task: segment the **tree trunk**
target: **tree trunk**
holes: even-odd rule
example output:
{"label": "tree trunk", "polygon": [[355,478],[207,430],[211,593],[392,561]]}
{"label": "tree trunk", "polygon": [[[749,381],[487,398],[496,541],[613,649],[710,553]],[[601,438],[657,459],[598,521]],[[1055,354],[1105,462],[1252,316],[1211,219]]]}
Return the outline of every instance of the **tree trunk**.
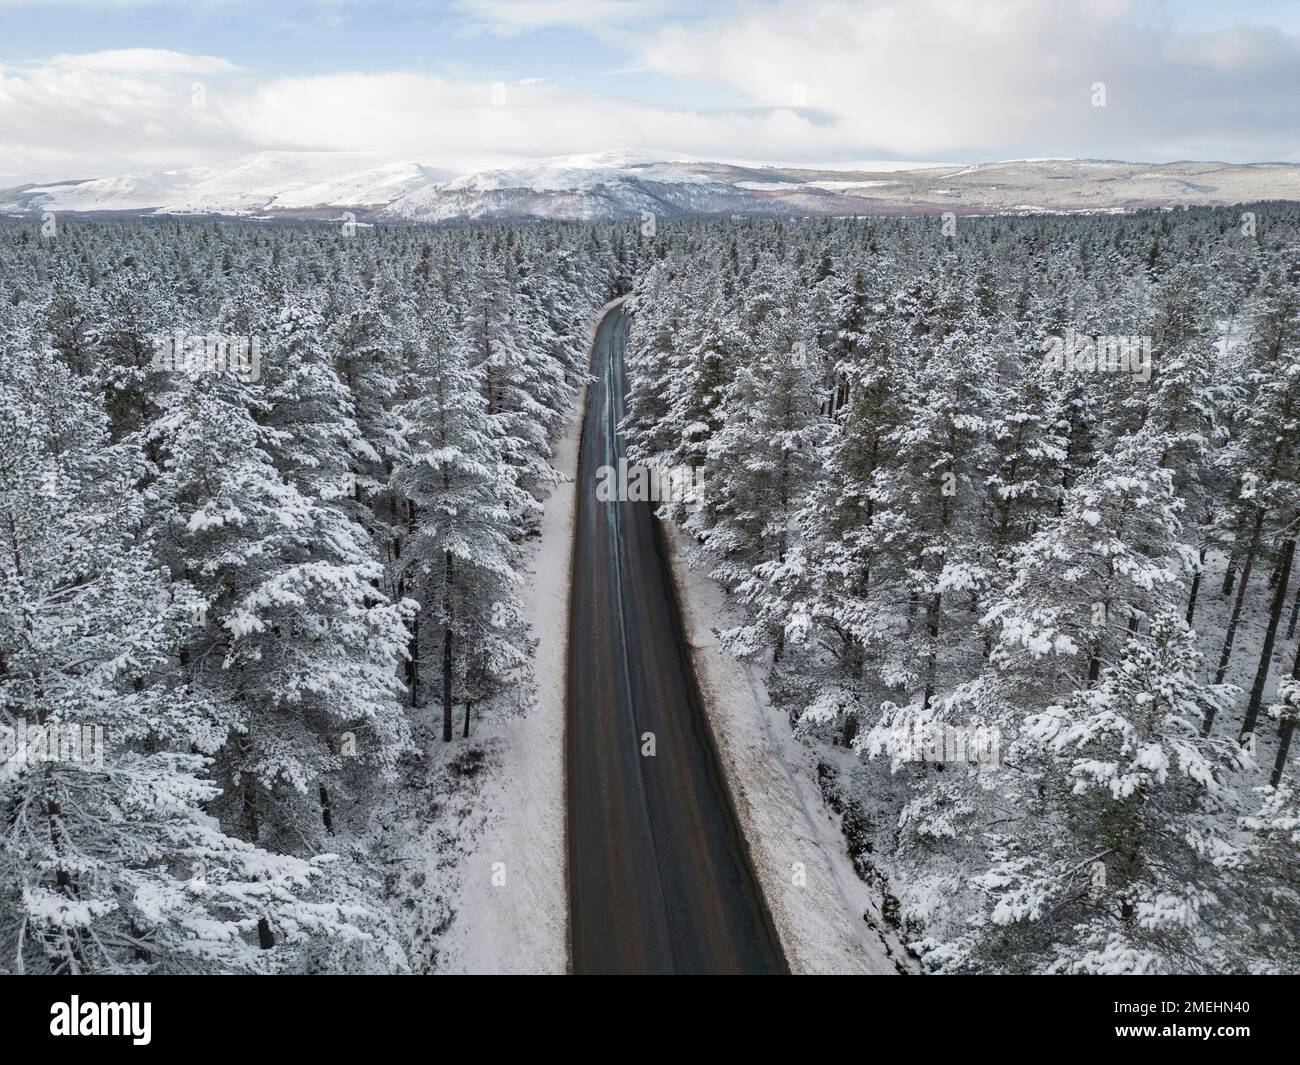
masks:
{"label": "tree trunk", "polygon": [[1101,665],[1100,648],[1099,644],[1092,652],[1089,657],[1087,679],[1087,687],[1092,688],[1099,681]]}
{"label": "tree trunk", "polygon": [[471,714],[473,703],[473,699],[467,698],[465,702],[465,710],[463,724],[463,738],[468,738],[470,734],[470,728]]}
{"label": "tree trunk", "polygon": [[[260,812],[258,808],[257,784],[248,768],[250,744],[250,736],[246,734],[236,738],[236,750],[238,757],[238,770],[240,777],[239,798],[245,829],[249,842],[257,843],[260,832]],[[236,698],[243,699],[242,691]]]}
{"label": "tree trunk", "polygon": [[1261,704],[1279,624],[1287,592],[1296,544],[1296,539],[1289,539],[1284,545],[1266,631],[1259,664],[1242,725],[1242,734],[1253,733]]}
{"label": "tree trunk", "polygon": [[[419,704],[420,620],[420,615],[418,611],[413,618],[408,649],[409,655],[406,665],[406,669],[409,691],[409,704],[414,710]],[[407,522],[409,533],[415,534],[417,522],[417,511],[413,501],[407,500],[408,512]]]}
{"label": "tree trunk", "polygon": [[927,631],[929,639],[926,679],[923,701],[923,709],[929,709],[936,687],[937,675],[938,638],[940,631],[942,602],[940,593],[934,593],[931,598],[927,613]]}
{"label": "tree trunk", "polygon": [[1235,581],[1237,560],[1234,554],[1229,560],[1220,593],[1225,598],[1231,594],[1233,590]]}
{"label": "tree trunk", "polygon": [[1232,593],[1238,566],[1240,562],[1240,545],[1245,528],[1243,519],[1239,516],[1235,522],[1233,540],[1233,547],[1229,554],[1220,595],[1226,597]]}
{"label": "tree trunk", "polygon": [[409,655],[406,665],[406,669],[409,693],[409,705],[413,708],[418,707],[419,668],[419,648],[420,616],[417,611],[412,620],[411,633],[408,648]]}
{"label": "tree trunk", "polygon": [[332,806],[329,794],[325,785],[322,782],[319,787],[319,798],[323,824],[329,834],[334,835],[334,831],[332,815]]}
{"label": "tree trunk", "polygon": [[443,654],[443,722],[442,737],[444,742],[451,742],[453,734],[453,715],[452,696],[453,692],[454,642],[453,630],[454,610],[452,593],[453,569],[453,555],[448,550],[445,554],[445,595],[444,600],[445,630]]}
{"label": "tree trunk", "polygon": [[48,818],[49,836],[52,850],[56,858],[55,881],[57,887],[69,894],[73,894],[73,886],[70,873],[63,864],[63,842],[61,822],[61,804],[56,797],[52,776],[47,765],[45,771],[46,801],[46,814]]}
{"label": "tree trunk", "polygon": [[1297,621],[1300,620],[1300,583],[1298,583],[1297,590],[1292,609],[1286,637],[1289,640],[1295,636],[1297,627]]}
{"label": "tree trunk", "polygon": [[[1270,781],[1271,786],[1276,788],[1279,784],[1287,758],[1290,742],[1296,726],[1297,720],[1294,711],[1285,714],[1279,726],[1279,745],[1274,767]],[[1300,645],[1297,649],[1291,674],[1294,680],[1300,681]]]}
{"label": "tree trunk", "polygon": [[[1264,508],[1257,508],[1255,522],[1248,548],[1244,558],[1240,579],[1215,678],[1215,684],[1222,683],[1228,667],[1251,571],[1257,551],[1265,513]],[[1204,732],[1207,736],[1213,721],[1213,709],[1207,715]]]}
{"label": "tree trunk", "polygon": [[255,786],[252,781],[245,779],[242,791],[242,802],[245,825],[250,842],[256,843],[259,837],[260,827],[255,790]]}
{"label": "tree trunk", "polygon": [[1188,604],[1185,619],[1189,627],[1193,622],[1199,589],[1203,578],[1203,573],[1207,550],[1207,546],[1202,546],[1199,553],[1199,565],[1194,575],[1190,590]]}

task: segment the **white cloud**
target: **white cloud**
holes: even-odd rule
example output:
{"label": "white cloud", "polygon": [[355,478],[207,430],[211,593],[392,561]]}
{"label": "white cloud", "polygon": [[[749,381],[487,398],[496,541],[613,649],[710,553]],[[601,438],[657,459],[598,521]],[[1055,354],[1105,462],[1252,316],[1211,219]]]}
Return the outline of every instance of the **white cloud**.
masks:
{"label": "white cloud", "polygon": [[203,106],[192,106],[192,75],[166,72],[147,76],[63,61],[40,66],[0,70],[0,150],[9,172],[45,179],[204,164],[246,152],[270,149],[359,151],[393,159],[416,159],[437,165],[470,167],[531,157],[597,151],[613,146],[652,146],[699,156],[754,156],[757,144],[783,158],[811,144],[825,155],[838,146],[787,112],[707,113],[656,106],[532,80],[505,85],[503,99],[494,82],[457,82],[421,73],[347,73],[262,80],[218,76],[205,80]]}
{"label": "white cloud", "polygon": [[[0,9],[36,9],[51,10],[55,9],[124,11],[129,9],[156,7],[165,4],[169,0],[0,0]],[[231,6],[242,0],[193,0],[193,5],[206,7]]]}
{"label": "white cloud", "polygon": [[128,48],[87,53],[59,54],[50,59],[51,65],[77,69],[123,73],[156,74],[220,74],[237,72],[240,67],[221,57],[193,55],[177,51],[146,48]]}
{"label": "white cloud", "polygon": [[[220,57],[144,48],[59,55],[45,62],[0,68],[0,158],[8,175],[57,178],[206,164],[263,149],[353,151],[456,168],[619,147],[660,149],[703,158],[776,159],[792,162],[885,158],[982,160],[1042,155],[1300,161],[1300,40],[1279,30],[1248,28],[1186,34],[1143,17],[1138,0],[984,0],[978,5],[952,0],[833,0],[815,7],[793,1],[740,8],[686,24],[650,24],[626,35],[633,63],[667,79],[673,105],[603,90],[597,77],[566,84],[529,78],[506,84],[503,100],[489,81],[454,80],[418,71],[325,73],[313,76],[257,76]],[[522,6],[511,0],[467,0],[463,7],[520,27],[602,9],[612,0],[567,0]],[[701,82],[722,86],[733,108],[689,107]],[[1106,107],[1092,107],[1092,84],[1106,84]],[[194,81],[202,81],[202,100],[194,100]],[[595,55],[591,75],[603,71]]]}
{"label": "white cloud", "polygon": [[[725,84],[768,106],[801,106],[837,131],[843,147],[858,154],[936,154],[984,158],[1009,152],[1159,156],[1183,153],[1300,159],[1300,38],[1276,30],[1247,27],[1192,35],[1148,19],[1150,7],[1135,0],[979,0],[871,0],[864,2],[789,2],[728,13],[707,23],[663,27],[641,46],[642,62],[673,78]],[[1106,107],[1092,106],[1092,84],[1106,83]]]}
{"label": "white cloud", "polygon": [[784,148],[797,143],[784,133],[793,117],[783,113],[704,114],[603,97],[561,86],[529,80],[505,85],[503,96],[495,83],[454,82],[428,75],[406,74],[350,74],[278,79],[259,86],[250,94],[221,106],[231,125],[260,146],[373,151],[438,162],[488,158],[500,159],[586,152],[624,144],[651,145],[694,154],[735,153],[758,142]]}

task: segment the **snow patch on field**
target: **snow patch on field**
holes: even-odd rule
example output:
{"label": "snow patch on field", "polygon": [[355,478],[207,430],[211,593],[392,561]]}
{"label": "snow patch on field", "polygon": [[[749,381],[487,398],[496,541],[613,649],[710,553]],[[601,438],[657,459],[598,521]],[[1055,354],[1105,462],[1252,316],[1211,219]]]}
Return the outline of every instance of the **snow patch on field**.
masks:
{"label": "snow patch on field", "polygon": [[[693,549],[675,526],[665,523],[663,528],[670,555],[685,627],[718,749],[753,862],[793,974],[892,974],[910,967],[902,944],[883,928],[879,898],[854,872],[837,819],[826,807],[818,789],[813,753],[797,740],[783,716],[771,707],[760,668],[740,661],[720,648],[716,632],[734,625],[722,589],[701,570],[692,569],[687,559]],[[797,884],[800,869],[807,880]]]}
{"label": "snow patch on field", "polygon": [[888,180],[850,180],[838,181],[826,180],[807,182],[808,186],[829,191],[838,191],[851,190],[874,187],[897,186],[901,182]]}
{"label": "snow patch on field", "polygon": [[804,182],[764,181],[741,181],[734,183],[734,187],[754,191],[774,191],[800,189],[806,187]]}

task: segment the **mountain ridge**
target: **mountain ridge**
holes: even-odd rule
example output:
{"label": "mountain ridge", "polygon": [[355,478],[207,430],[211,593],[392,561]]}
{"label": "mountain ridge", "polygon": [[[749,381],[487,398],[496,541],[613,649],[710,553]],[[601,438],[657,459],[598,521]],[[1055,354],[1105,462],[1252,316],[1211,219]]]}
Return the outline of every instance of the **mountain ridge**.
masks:
{"label": "mountain ridge", "polygon": [[21,185],[0,190],[0,214],[32,215],[44,212],[333,218],[351,210],[370,220],[399,223],[475,220],[607,220],[733,214],[763,217],[839,216],[881,214],[1089,212],[1300,199],[1300,163],[1234,163],[1189,160],[1167,163],[1051,158],[923,165],[901,170],[882,162],[877,169],[735,163],[621,149],[585,155],[560,156],[460,174],[414,161],[381,160],[358,153],[262,152],[210,166]]}

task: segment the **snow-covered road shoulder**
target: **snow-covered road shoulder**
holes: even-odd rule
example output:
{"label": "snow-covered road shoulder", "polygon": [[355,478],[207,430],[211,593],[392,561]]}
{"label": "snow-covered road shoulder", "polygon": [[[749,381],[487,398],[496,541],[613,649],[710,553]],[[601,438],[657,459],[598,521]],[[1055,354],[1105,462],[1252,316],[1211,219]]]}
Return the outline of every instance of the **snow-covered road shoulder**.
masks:
{"label": "snow-covered road shoulder", "polygon": [[713,731],[745,838],[792,974],[894,974],[900,970],[894,959],[905,957],[900,945],[881,931],[880,900],[855,874],[836,817],[827,809],[818,790],[812,753],[796,739],[782,715],[771,708],[760,668],[740,661],[720,648],[716,632],[732,625],[722,589],[704,573],[688,564],[694,548],[674,525],[662,524],[683,615],[682,619]]}

